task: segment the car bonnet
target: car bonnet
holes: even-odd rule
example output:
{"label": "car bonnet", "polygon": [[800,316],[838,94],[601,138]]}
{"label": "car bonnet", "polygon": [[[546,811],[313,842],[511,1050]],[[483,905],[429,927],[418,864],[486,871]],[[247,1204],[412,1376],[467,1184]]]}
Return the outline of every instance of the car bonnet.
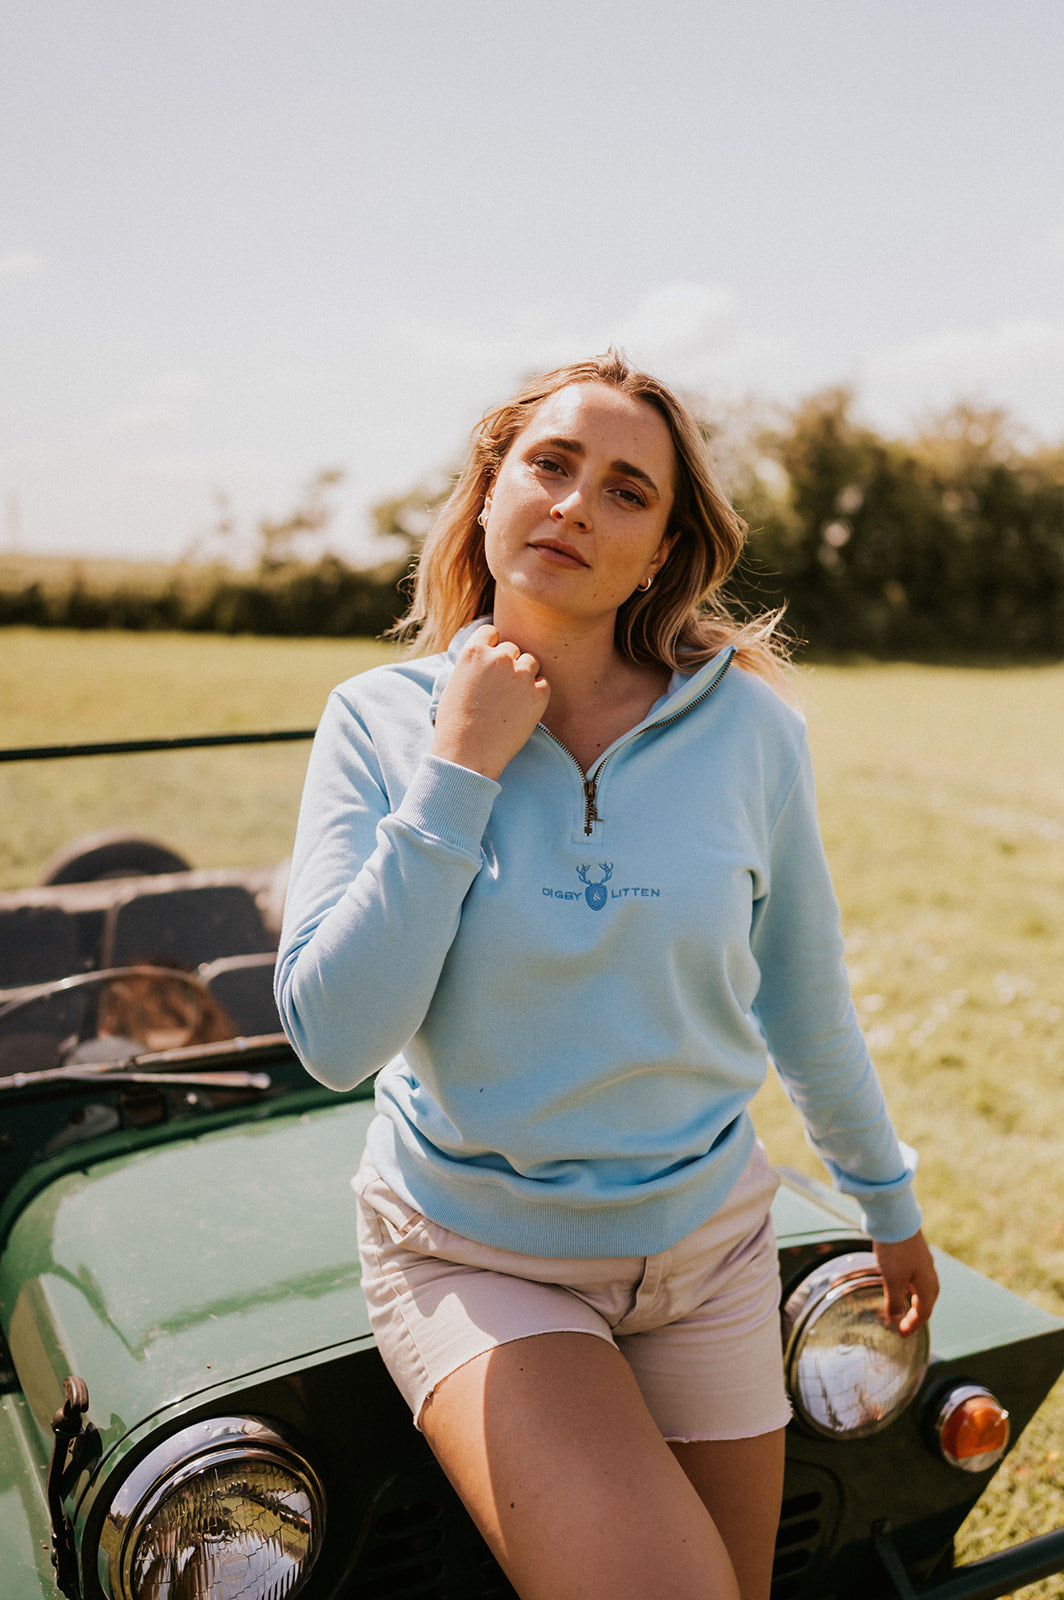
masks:
{"label": "car bonnet", "polygon": [[0,1309],[9,1349],[42,1436],[63,1399],[62,1380],[72,1372],[87,1380],[94,1423],[114,1441],[160,1409],[339,1347],[371,1342],[361,1289],[356,1242],[356,1201],[350,1184],[373,1112],[372,1102],[350,1101],[335,1106],[233,1127],[67,1172],[35,1196],[17,1219],[0,1261]]}

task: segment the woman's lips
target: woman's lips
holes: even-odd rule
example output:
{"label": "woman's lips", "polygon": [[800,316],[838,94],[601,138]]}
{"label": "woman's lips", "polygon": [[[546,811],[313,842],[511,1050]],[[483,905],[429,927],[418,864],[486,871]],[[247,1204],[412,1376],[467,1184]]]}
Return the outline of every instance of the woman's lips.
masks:
{"label": "woman's lips", "polygon": [[586,567],[587,563],[575,547],[564,541],[534,541],[531,547],[551,563],[571,567]]}

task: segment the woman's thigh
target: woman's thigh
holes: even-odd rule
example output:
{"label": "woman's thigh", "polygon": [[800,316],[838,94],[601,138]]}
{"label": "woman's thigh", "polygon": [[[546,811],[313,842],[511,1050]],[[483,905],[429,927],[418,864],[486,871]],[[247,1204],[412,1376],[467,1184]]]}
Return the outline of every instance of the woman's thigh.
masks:
{"label": "woman's thigh", "polygon": [[546,1333],[504,1344],[473,1359],[439,1383],[421,1412],[421,1425],[429,1443],[522,1600],[741,1600],[726,1546],[698,1490],[654,1424],[627,1363],[610,1343],[581,1333]]}
{"label": "woman's thigh", "polygon": [[739,1583],[742,1600],[768,1600],[782,1497],[785,1451],[785,1431],[779,1429],[750,1438],[670,1443],[670,1447],[707,1508],[726,1546]]}

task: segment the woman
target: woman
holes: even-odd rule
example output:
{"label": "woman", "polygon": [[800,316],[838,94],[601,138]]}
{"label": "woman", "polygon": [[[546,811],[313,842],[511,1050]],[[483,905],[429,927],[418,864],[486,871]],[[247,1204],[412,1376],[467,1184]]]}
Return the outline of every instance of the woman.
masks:
{"label": "woman", "polygon": [[719,595],[742,546],[742,525],[720,491],[694,419],[667,389],[613,353],[548,374],[482,420],[464,471],[426,542],[408,627],[432,655],[365,674],[333,692],[311,756],[278,965],[278,1002],[292,1041],[313,1075],[342,1091],[383,1065],[358,1189],[364,1283],[379,1347],[430,1444],[521,1596],[766,1600],[780,1503],[786,1406],[779,1345],[777,1264],[768,1211],[776,1184],[746,1110],[772,1057],[837,1185],[860,1198],[886,1284],[887,1312],[904,1336],[928,1317],[938,1288],[911,1187],[913,1161],[894,1135],[848,997],[837,911],[819,843],[802,721],[778,693],[786,680],[771,618],[738,627]]}

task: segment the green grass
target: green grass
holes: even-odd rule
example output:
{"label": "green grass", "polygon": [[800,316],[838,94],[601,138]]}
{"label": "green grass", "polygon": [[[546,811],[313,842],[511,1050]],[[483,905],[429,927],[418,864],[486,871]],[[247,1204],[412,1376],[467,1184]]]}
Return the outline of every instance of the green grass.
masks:
{"label": "green grass", "polygon": [[[0,745],[15,746],[180,734],[314,727],[331,686],[392,653],[385,646],[362,640],[261,640],[213,635],[90,633],[13,629],[0,631]],[[261,864],[282,858],[290,848],[309,744],[280,747],[0,765],[0,811],[5,819],[0,851],[0,888],[35,882],[47,858],[66,841],[105,828],[127,828],[160,836],[198,866]]]}
{"label": "green grass", "polygon": [[[1064,1315],[1064,1080],[1061,1070],[1064,996],[1064,666],[992,670],[866,665],[812,670],[803,687],[820,794],[822,829],[842,907],[855,997],[900,1133],[921,1152],[918,1189],[932,1241],[1056,1314]],[[1064,1386],[1061,1382],[964,1527],[958,1557],[967,1560],[1064,1523]],[[759,1099],[758,1126],[773,1158],[816,1174],[819,1169],[778,1089],[771,1085]],[[1019,1591],[1028,1600],[1060,1600],[1059,1578]]]}
{"label": "green grass", "polygon": [[[855,664],[806,672],[802,689],[818,774],[823,831],[844,914],[855,994],[900,1132],[921,1151],[919,1190],[933,1241],[1051,1311],[1064,1315],[1064,1097],[1061,1051],[1064,1018],[1064,666],[992,670]],[[11,630],[0,633],[0,742],[6,744],[314,724],[330,685],[389,654],[385,647],[354,641],[309,642],[178,636],[82,635]],[[289,849],[306,746],[277,750],[78,761],[34,769],[0,767],[0,801],[6,821],[0,883],[30,883],[51,850],[74,835],[105,826],[137,826],[165,838],[199,864],[271,861]],[[1063,1522],[1064,1387],[1060,1384],[964,1528],[959,1554],[966,1560]],[[819,1169],[779,1091],[771,1086],[758,1098],[758,1125],[773,1158],[814,1173]],[[1059,1582],[1023,1590],[1024,1600],[1052,1600]]]}

